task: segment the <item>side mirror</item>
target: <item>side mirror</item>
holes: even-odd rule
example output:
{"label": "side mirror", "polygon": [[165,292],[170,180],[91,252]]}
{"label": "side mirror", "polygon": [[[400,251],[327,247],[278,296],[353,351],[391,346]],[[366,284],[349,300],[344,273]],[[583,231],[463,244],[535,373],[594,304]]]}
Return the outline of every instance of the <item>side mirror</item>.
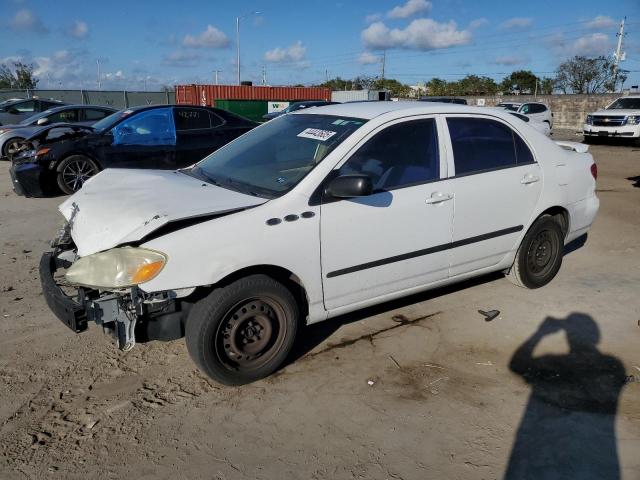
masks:
{"label": "side mirror", "polygon": [[351,198],[368,196],[373,192],[373,185],[371,179],[368,175],[358,174],[346,174],[337,177],[330,182],[326,189],[326,194],[336,198]]}
{"label": "side mirror", "polygon": [[46,117],[44,117],[37,120],[37,125],[39,126],[46,125],[49,123],[49,119]]}

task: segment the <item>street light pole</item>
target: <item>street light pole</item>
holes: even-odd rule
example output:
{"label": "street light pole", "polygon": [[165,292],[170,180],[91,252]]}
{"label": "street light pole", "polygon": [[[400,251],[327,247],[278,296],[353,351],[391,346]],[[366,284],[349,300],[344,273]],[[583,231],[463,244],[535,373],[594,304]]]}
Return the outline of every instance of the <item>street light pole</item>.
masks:
{"label": "street light pole", "polygon": [[236,25],[237,47],[237,85],[241,85],[240,68],[240,28],[239,30],[240,16],[236,17]]}
{"label": "street light pole", "polygon": [[237,57],[237,84],[240,86],[241,82],[240,53],[240,20],[245,18],[250,15],[259,15],[263,12],[255,11],[248,14],[241,16],[236,16],[236,35]]}

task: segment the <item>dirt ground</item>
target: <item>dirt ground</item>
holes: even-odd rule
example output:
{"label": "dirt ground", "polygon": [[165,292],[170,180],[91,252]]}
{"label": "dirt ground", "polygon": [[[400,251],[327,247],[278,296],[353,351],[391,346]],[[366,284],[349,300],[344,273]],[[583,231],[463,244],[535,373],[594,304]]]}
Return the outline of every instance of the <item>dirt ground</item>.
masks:
{"label": "dirt ground", "polygon": [[[640,187],[640,148],[627,145],[590,147],[598,163],[601,210],[585,245],[568,253],[558,277],[540,290],[519,289],[499,274],[405,299],[307,329],[289,366],[267,379],[241,388],[222,387],[202,376],[190,360],[183,341],[137,345],[129,354],[118,351],[98,327],[75,336],[47,310],[38,286],[38,260],[62,220],[55,209],[63,198],[23,199],[11,192],[7,162],[0,164],[0,478],[60,478],[353,479],[625,478],[640,479]],[[499,317],[488,323],[476,310],[500,309]],[[581,140],[565,131],[564,138]]]}

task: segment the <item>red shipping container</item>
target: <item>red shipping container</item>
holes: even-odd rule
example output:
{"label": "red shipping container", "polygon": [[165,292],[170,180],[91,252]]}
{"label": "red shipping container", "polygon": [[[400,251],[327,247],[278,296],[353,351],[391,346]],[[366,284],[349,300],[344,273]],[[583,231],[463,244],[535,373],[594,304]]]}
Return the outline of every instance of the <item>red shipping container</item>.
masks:
{"label": "red shipping container", "polygon": [[193,85],[176,85],[175,90],[177,104],[184,104],[213,106],[215,99],[236,100],[294,101],[311,100],[331,101],[331,92],[330,88],[314,87],[283,87],[220,85]]}

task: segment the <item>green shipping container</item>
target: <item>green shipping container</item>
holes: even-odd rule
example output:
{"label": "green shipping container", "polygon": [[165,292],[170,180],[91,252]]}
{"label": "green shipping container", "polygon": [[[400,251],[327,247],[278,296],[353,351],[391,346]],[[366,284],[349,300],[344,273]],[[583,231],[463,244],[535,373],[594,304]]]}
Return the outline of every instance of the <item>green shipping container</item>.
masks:
{"label": "green shipping container", "polygon": [[215,107],[223,109],[242,116],[257,122],[262,122],[264,121],[262,117],[267,113],[268,102],[263,100],[235,100],[215,99]]}

